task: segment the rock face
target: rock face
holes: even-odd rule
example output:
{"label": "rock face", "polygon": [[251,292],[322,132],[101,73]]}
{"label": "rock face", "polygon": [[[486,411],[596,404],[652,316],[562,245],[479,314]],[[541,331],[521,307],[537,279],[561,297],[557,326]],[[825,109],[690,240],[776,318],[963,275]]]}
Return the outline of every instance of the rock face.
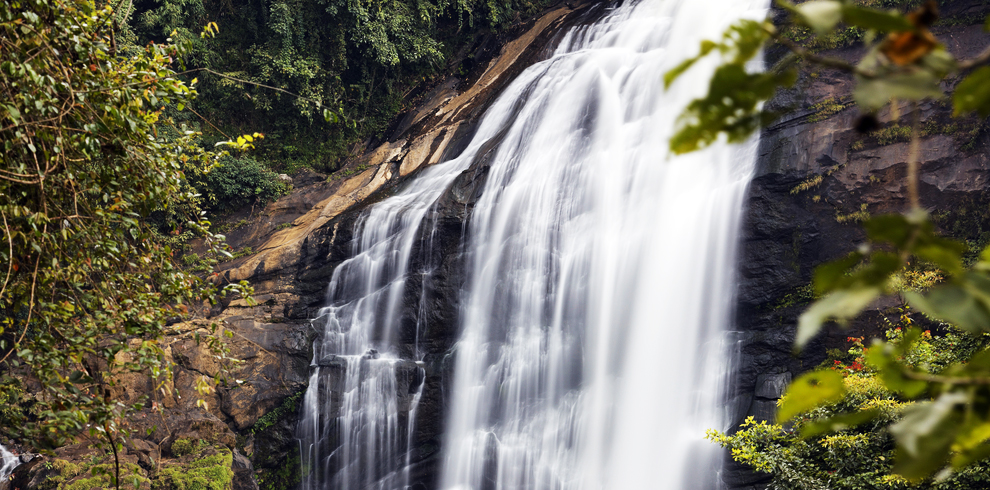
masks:
{"label": "rock face", "polygon": [[[898,304],[893,300],[879,301],[845,330],[832,326],[812,342],[799,357],[791,353],[797,317],[813,299],[812,274],[815,266],[851,252],[865,238],[856,223],[871,215],[904,211],[906,200],[906,173],[911,106],[902,103],[899,120],[887,110],[878,114],[883,129],[865,136],[852,129],[859,115],[851,104],[851,80],[827,68],[803,72],[795,89],[777,95],[767,106],[789,114],[762,133],[757,172],[751,186],[738,270],[737,328],[741,331],[741,358],[732,400],[737,422],[748,416],[771,421],[785,380],[820,365],[828,348],[848,349],[847,336],[882,336],[881,318]],[[985,121],[974,118],[952,119],[950,103],[932,102],[919,105],[924,137],[921,146],[921,200],[943,233],[985,247],[990,215],[990,198],[985,191],[990,174],[987,152],[989,140]],[[990,40],[979,25],[988,10],[980,1],[943,2],[942,14],[948,26],[934,31],[953,53],[964,58],[975,56]],[[759,487],[764,478],[731,464],[725,480],[733,488]],[[857,59],[862,49],[851,47],[826,53],[850,60]]]}

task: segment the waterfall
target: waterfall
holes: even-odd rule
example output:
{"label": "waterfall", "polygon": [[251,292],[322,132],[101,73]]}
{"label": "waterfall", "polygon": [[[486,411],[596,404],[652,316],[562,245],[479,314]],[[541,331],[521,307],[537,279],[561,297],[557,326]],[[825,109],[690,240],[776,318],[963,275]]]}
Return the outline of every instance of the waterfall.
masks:
{"label": "waterfall", "polygon": [[713,63],[703,61],[667,92],[662,87],[662,73],[696,52],[700,40],[720,37],[722,30],[741,16],[762,17],[766,0],[644,0],[617,6],[597,24],[569,30],[551,57],[523,71],[487,110],[467,147],[458,157],[426,169],[394,195],[368,208],[355,223],[352,257],[335,267],[324,306],[312,323],[318,332],[299,427],[304,490],[409,489],[410,446],[425,373],[418,321],[408,322],[408,290],[431,275],[415,255],[429,256],[438,200],[460,174],[482,159],[490,166],[482,193],[471,213],[463,244],[466,275],[460,302],[460,336],[452,350],[453,364],[443,445],[440,487],[449,490],[711,488],[716,485],[711,445],[701,439],[707,427],[720,427],[719,405],[731,353],[726,334],[733,298],[732,272],[737,229],[755,148],[721,145],[687,156],[671,157],[666,149],[675,118],[687,101],[704,94]]}
{"label": "waterfall", "polygon": [[412,332],[412,347],[395,338],[408,280],[413,275],[427,276],[430,270],[410,270],[414,252],[429,256],[429,250],[415,250],[423,222],[432,222],[436,201],[460,173],[468,168],[478,154],[484,154],[512,119],[532,80],[539,76],[539,70],[521,75],[487,111],[471,142],[457,158],[427,169],[395,195],[368,209],[357,222],[351,257],[335,268],[329,285],[327,303],[312,323],[322,335],[315,341],[309,384],[303,399],[301,421],[297,428],[303,465],[303,490],[393,489],[407,487],[408,445],[422,388],[423,368],[416,342],[420,332]]}
{"label": "waterfall", "polygon": [[665,93],[661,84],[663,73],[696,52],[699,40],[717,38],[728,24],[743,16],[762,16],[764,3],[744,0],[648,0],[619,7],[598,24],[572,30],[541,69],[543,74],[491,161],[487,182],[471,217],[467,253],[469,275],[456,360],[441,489],[663,489],[715,487],[713,455],[703,437],[706,427],[719,427],[719,389],[724,385],[730,352],[725,339],[733,298],[732,272],[737,229],[754,159],[753,144],[742,148],[722,145],[691,155],[673,158],[666,149],[675,117],[688,101],[704,93],[711,70],[698,69]]}
{"label": "waterfall", "polygon": [[3,485],[11,475],[16,467],[20,464],[20,458],[9,451],[0,443],[0,488],[5,488]]}

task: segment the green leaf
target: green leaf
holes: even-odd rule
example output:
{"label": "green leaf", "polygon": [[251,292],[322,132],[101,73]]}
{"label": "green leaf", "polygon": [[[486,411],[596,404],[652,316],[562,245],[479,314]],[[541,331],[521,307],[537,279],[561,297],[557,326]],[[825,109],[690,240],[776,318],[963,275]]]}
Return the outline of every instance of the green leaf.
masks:
{"label": "green leaf", "polygon": [[950,451],[959,423],[954,409],[969,402],[969,397],[959,392],[942,393],[934,402],[920,402],[906,408],[902,419],[888,428],[895,438],[897,446],[897,461],[893,471],[911,480],[919,480],[927,477],[944,466],[949,459]]}
{"label": "green leaf", "polygon": [[788,387],[777,413],[777,424],[783,423],[788,421],[796,416],[815,408],[823,404],[841,400],[845,393],[845,389],[842,376],[837,372],[829,370],[820,370],[807,373],[794,380]]}
{"label": "green leaf", "polygon": [[906,245],[917,226],[909,221],[904,215],[898,214],[887,214],[885,215],[874,216],[863,222],[863,227],[870,239],[877,242],[888,242],[894,245],[898,248],[902,248]]}
{"label": "green leaf", "polygon": [[944,95],[939,85],[940,79],[927,70],[917,70],[912,72],[894,73],[874,78],[865,78],[857,75],[857,83],[853,92],[853,96],[857,104],[868,111],[876,110],[884,106],[893,98],[901,100],[921,100],[927,98],[939,98]]}
{"label": "green leaf", "polygon": [[912,307],[932,317],[951,323],[965,330],[973,332],[990,330],[990,315],[985,304],[975,296],[963,285],[953,283],[937,286],[924,295],[911,291],[907,291],[902,294]]}
{"label": "green leaf", "polygon": [[860,287],[856,288],[837,290],[816,301],[799,317],[795,344],[796,350],[804,347],[810,339],[816,335],[825,321],[832,319],[843,322],[856,316],[873,301],[880,296],[882,290],[878,287]]}
{"label": "green leaf", "polygon": [[19,124],[19,119],[22,117],[19,111],[13,104],[8,106],[3,106],[7,109],[8,114],[14,123],[15,124]]}
{"label": "green leaf", "polygon": [[703,57],[709,54],[712,50],[718,46],[715,42],[708,40],[702,40],[700,52],[697,56],[688,59],[682,62],[677,66],[664,74],[664,83],[665,89],[670,87],[671,84],[681,75],[685,72],[699,60]]}
{"label": "green leaf", "polygon": [[871,409],[848,413],[841,414],[804,424],[801,429],[801,437],[804,439],[814,438],[822,434],[835,432],[852,428],[875,419],[880,412],[876,409]]}
{"label": "green leaf", "polygon": [[818,1],[809,1],[794,7],[794,11],[798,13],[803,23],[814,30],[819,35],[825,35],[832,31],[838,23],[842,20],[844,11],[842,2],[829,0],[820,0]]}
{"label": "green leaf", "polygon": [[864,257],[862,254],[854,252],[842,258],[821,265],[816,268],[814,274],[814,283],[816,292],[820,294],[827,293],[839,287],[843,280],[850,271],[861,262]]}
{"label": "green leaf", "polygon": [[915,246],[913,252],[922,259],[933,263],[952,275],[958,275],[963,272],[962,253],[965,249],[963,244],[948,240],[940,240]]}
{"label": "green leaf", "polygon": [[709,84],[709,91],[705,98],[693,100],[678,118],[676,132],[670,141],[670,148],[676,154],[688,153],[710,145],[723,134],[730,143],[743,141],[766,122],[758,107],[759,103],[770,98],[780,86],[792,86],[797,77],[794,69],[782,72],[748,73],[743,62],[723,65],[717,68]]}
{"label": "green leaf", "polygon": [[984,118],[990,115],[990,67],[984,66],[971,73],[958,84],[953,95],[953,106],[955,115],[959,115],[974,111]]}
{"label": "green leaf", "polygon": [[884,32],[909,31],[915,29],[905,16],[891,12],[885,12],[873,9],[861,7],[854,5],[845,5],[842,10],[842,20],[848,24],[865,29],[871,29]]}

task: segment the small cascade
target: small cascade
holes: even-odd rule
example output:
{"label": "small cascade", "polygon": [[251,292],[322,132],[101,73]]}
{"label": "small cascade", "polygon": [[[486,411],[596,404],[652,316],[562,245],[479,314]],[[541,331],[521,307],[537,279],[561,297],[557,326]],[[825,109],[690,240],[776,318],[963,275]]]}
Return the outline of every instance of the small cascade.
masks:
{"label": "small cascade", "polygon": [[5,488],[3,485],[5,484],[12,474],[15,468],[20,465],[21,461],[19,457],[10,452],[7,448],[0,444],[0,488]]}

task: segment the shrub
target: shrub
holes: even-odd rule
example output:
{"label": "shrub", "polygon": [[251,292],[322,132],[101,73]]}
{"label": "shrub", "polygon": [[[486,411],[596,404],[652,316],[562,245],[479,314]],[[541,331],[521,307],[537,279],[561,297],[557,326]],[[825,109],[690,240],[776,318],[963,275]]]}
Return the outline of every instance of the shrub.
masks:
{"label": "shrub", "polygon": [[216,168],[207,173],[193,177],[193,185],[204,198],[204,206],[214,213],[225,214],[248,205],[263,205],[276,199],[288,191],[288,186],[277,179],[277,174],[254,159],[248,158],[224,157]]}

